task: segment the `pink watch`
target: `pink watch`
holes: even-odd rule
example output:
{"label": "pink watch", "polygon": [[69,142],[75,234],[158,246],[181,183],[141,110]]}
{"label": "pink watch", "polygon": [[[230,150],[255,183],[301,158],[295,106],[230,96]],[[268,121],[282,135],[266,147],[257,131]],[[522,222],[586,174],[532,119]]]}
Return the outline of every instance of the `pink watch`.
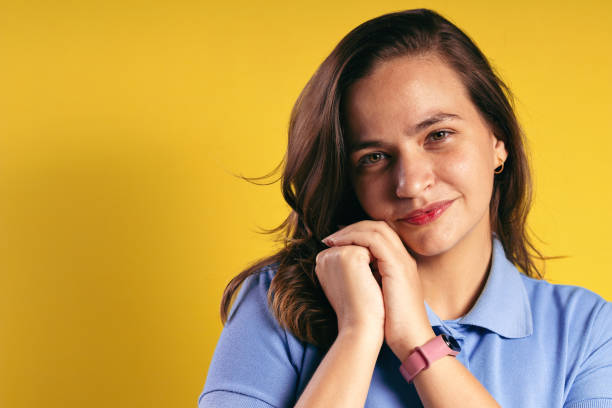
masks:
{"label": "pink watch", "polygon": [[417,346],[413,352],[406,358],[400,367],[400,371],[407,382],[411,382],[415,378],[418,373],[427,368],[435,361],[447,355],[456,356],[462,349],[454,337],[445,334],[441,334],[427,342],[421,346]]}

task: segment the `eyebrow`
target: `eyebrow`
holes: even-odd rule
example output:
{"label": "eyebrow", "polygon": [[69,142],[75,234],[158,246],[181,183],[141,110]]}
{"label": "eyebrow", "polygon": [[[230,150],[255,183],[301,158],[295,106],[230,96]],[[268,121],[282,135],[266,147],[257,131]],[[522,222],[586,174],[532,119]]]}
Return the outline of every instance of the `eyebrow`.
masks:
{"label": "eyebrow", "polygon": [[[435,124],[446,120],[450,120],[455,119],[460,120],[462,119],[459,115],[450,113],[439,112],[425,119],[417,124],[413,129],[413,133],[416,133],[425,129]],[[363,142],[355,144],[350,147],[350,153],[371,147],[384,147],[387,145],[385,143],[378,141],[363,141]]]}

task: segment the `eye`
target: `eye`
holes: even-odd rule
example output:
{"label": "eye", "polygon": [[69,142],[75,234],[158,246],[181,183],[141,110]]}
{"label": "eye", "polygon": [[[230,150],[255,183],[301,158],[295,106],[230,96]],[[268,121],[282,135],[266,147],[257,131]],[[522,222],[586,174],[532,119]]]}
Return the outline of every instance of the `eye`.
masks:
{"label": "eye", "polygon": [[448,138],[449,137],[447,136],[454,132],[452,132],[448,130],[438,130],[440,131],[436,131],[429,134],[429,138],[434,142],[437,142],[442,141]]}
{"label": "eye", "polygon": [[372,165],[377,163],[384,159],[386,155],[385,153],[379,152],[374,152],[366,155],[359,159],[359,164],[364,165]]}

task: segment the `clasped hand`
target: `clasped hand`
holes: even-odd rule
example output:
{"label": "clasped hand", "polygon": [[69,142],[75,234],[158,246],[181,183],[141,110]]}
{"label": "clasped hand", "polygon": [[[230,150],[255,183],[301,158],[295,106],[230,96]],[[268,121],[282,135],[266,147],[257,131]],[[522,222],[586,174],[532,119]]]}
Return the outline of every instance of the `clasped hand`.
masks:
{"label": "clasped hand", "polygon": [[337,316],[339,333],[345,330],[356,329],[373,336],[378,335],[382,337],[399,359],[403,359],[411,349],[433,335],[425,310],[423,291],[415,260],[409,253],[398,235],[387,222],[366,220],[349,225],[323,239],[328,248],[317,254],[315,271],[325,294]]}

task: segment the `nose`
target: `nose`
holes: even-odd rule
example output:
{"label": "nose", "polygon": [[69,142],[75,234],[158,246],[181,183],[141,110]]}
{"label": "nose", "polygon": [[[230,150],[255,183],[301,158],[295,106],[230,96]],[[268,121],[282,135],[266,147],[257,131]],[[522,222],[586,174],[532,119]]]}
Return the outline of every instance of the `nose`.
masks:
{"label": "nose", "polygon": [[433,170],[433,163],[432,159],[426,152],[418,151],[413,151],[409,152],[403,152],[399,153],[396,163],[395,176],[396,174],[396,189],[395,193],[398,198],[413,198],[421,196],[433,185],[435,178]]}

